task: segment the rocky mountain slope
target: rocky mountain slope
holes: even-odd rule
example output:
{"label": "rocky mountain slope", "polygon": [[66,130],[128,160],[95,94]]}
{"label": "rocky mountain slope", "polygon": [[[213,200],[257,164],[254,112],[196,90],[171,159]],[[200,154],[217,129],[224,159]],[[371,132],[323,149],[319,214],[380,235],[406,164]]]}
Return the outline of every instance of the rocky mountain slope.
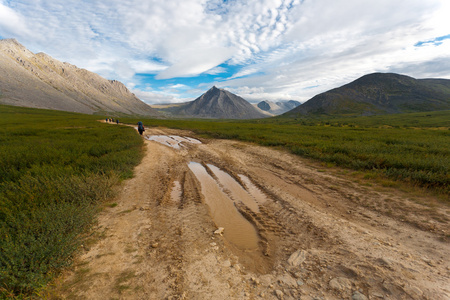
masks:
{"label": "rocky mountain slope", "polygon": [[0,40],[0,103],[19,106],[51,109],[91,114],[96,113],[120,113],[138,115],[156,116],[160,114],[143,102],[133,94],[120,82],[113,80],[108,80],[98,75],[65,62],[61,62],[43,53],[34,54],[14,39]]}
{"label": "rocky mountain slope", "polygon": [[175,116],[199,118],[235,119],[251,119],[268,117],[266,115],[259,111],[248,102],[242,98],[226,90],[217,88],[214,86],[205,93],[193,101],[174,107],[170,107],[163,110]]}
{"label": "rocky mountain slope", "polygon": [[284,115],[286,116],[311,115],[368,115],[445,110],[450,109],[450,80],[446,79],[416,79],[407,76],[391,73],[372,73],[364,76],[350,83],[343,86],[318,95]]}
{"label": "rocky mountain slope", "polygon": [[291,110],[295,108],[301,104],[300,102],[294,100],[273,102],[268,100],[266,100],[260,102],[256,105],[259,109],[272,115],[279,115]]}

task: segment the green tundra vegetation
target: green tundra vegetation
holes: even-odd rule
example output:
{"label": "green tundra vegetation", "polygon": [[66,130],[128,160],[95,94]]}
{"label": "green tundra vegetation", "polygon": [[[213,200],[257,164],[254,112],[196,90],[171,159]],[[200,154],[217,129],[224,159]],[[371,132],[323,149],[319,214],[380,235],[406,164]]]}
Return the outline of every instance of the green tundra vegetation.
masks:
{"label": "green tundra vegetation", "polygon": [[113,195],[113,187],[121,180],[132,176],[133,167],[139,163],[143,154],[143,141],[132,128],[123,126],[112,126],[97,122],[100,117],[72,113],[15,107],[0,105],[0,298],[26,298],[37,293],[61,268],[70,264],[72,256],[81,243],[82,234],[92,224],[100,202]]}
{"label": "green tundra vegetation", "polygon": [[[285,149],[295,154],[333,165],[364,172],[366,177],[380,177],[430,189],[446,197],[450,191],[450,111],[438,111],[436,112],[400,114],[365,117],[353,117],[287,118],[281,117],[258,120],[235,121],[175,120],[145,120],[146,126],[161,126],[191,130],[197,133],[216,138],[233,139],[257,143],[264,146],[272,146]],[[134,123],[136,120],[126,118],[127,122]]]}
{"label": "green tundra vegetation", "polygon": [[[38,293],[61,268],[70,265],[72,257],[82,241],[83,235],[92,223],[102,201],[113,196],[113,189],[121,180],[132,177],[133,167],[139,163],[143,155],[143,139],[130,127],[104,124],[97,121],[101,117],[71,113],[0,105],[0,298],[27,298]],[[450,186],[450,111],[347,118],[276,118],[240,121],[226,120],[182,120],[121,118],[121,122],[135,124],[142,120],[147,127],[160,126],[190,130],[207,137],[241,140],[287,150],[295,154],[323,162],[328,165],[335,165],[363,172],[370,178],[380,176],[430,189],[448,197]]]}

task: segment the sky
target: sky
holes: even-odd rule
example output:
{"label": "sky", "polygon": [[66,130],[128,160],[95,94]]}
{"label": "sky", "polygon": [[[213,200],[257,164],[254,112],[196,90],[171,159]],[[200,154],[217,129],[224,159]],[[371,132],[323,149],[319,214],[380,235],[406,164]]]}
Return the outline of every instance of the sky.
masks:
{"label": "sky", "polygon": [[57,59],[97,73],[106,78],[121,81],[142,100],[150,104],[185,102],[195,99],[214,85],[228,90],[251,102],[290,100],[306,101],[315,95],[348,83],[366,74],[377,72],[394,72],[418,78],[450,78],[450,0],[444,0],[107,0],[0,0],[0,38],[14,38],[34,53],[43,52]]}

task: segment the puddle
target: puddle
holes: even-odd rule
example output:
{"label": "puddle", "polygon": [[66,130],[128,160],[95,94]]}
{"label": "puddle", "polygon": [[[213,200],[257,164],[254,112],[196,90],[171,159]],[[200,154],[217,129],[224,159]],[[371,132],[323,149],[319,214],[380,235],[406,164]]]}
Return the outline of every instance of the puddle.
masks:
{"label": "puddle", "polygon": [[168,136],[158,135],[153,135],[151,136],[146,136],[145,138],[150,141],[155,141],[161,144],[171,147],[175,149],[180,149],[180,143],[177,141]]}
{"label": "puddle", "polygon": [[171,192],[171,200],[177,203],[181,202],[182,192],[182,190],[181,185],[179,181],[174,181],[174,185]]}
{"label": "puddle", "polygon": [[175,149],[179,149],[183,147],[183,143],[197,144],[201,144],[201,141],[191,138],[187,137],[173,136],[175,135],[170,136],[162,135],[152,135],[148,136],[145,136],[146,139],[150,141],[155,141],[161,144],[171,147]]}
{"label": "puddle", "polygon": [[265,194],[257,187],[253,184],[247,176],[243,175],[238,175],[242,181],[246,186],[248,191],[258,203],[262,204],[266,202],[267,200],[267,198]]}
{"label": "puddle", "polygon": [[201,164],[193,162],[189,162],[189,169],[193,172],[201,184],[201,189],[213,219],[217,227],[224,227],[224,237],[231,243],[241,250],[254,250],[258,249],[258,238],[256,230],[250,222],[241,215],[234,205],[233,201],[228,197],[220,187],[214,178],[209,175],[206,170]]}
{"label": "puddle", "polygon": [[196,139],[188,137],[173,136],[169,136],[172,138],[181,142],[184,142],[194,144],[202,144],[202,142]]}
{"label": "puddle", "polygon": [[209,169],[211,170],[218,179],[219,183],[223,186],[225,190],[229,191],[234,201],[240,201],[243,203],[255,213],[259,213],[259,207],[257,203],[251,194],[244,189],[236,180],[227,173],[221,170],[217,167],[213,165],[208,164]]}

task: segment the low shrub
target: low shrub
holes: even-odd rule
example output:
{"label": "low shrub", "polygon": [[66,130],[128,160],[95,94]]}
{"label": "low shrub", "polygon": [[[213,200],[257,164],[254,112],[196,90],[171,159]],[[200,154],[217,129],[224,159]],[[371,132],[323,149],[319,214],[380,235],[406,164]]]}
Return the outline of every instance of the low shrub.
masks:
{"label": "low shrub", "polygon": [[143,155],[142,140],[132,128],[99,123],[97,117],[78,114],[4,106],[0,106],[0,198],[0,298],[28,298],[46,284],[64,267],[70,265],[73,254],[82,241],[82,234],[93,223],[99,203],[113,196],[114,187],[123,179],[131,177],[134,166],[139,163]]}

